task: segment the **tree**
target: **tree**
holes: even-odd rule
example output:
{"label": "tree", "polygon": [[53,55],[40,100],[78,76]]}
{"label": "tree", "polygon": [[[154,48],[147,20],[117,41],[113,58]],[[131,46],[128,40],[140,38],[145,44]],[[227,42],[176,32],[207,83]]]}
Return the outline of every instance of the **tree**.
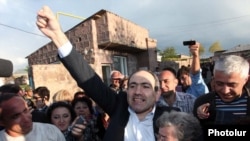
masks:
{"label": "tree", "polygon": [[200,43],[199,53],[201,57],[205,52],[205,49],[203,45],[201,44]]}
{"label": "tree", "polygon": [[217,51],[223,50],[223,49],[218,41],[214,43],[210,46],[209,51],[209,52],[213,53]]}
{"label": "tree", "polygon": [[162,56],[162,61],[169,60],[173,60],[173,58],[177,58],[178,56],[174,47],[168,47],[164,50],[162,50],[164,51],[159,54]]}

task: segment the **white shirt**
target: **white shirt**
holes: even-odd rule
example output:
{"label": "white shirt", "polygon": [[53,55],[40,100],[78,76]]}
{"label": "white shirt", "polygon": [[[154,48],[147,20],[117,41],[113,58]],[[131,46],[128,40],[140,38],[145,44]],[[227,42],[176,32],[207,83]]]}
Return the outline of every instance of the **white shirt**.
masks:
{"label": "white shirt", "polygon": [[[155,105],[153,109],[141,122],[138,118],[135,112],[130,108],[128,108],[130,114],[128,123],[127,124],[125,130],[124,137],[124,141],[155,141],[153,126],[153,118],[155,110]],[[68,42],[58,49],[59,56],[62,58],[67,56],[70,52],[72,49],[72,44],[69,42]]]}
{"label": "white shirt", "polygon": [[33,127],[32,131],[31,131],[27,134],[22,136],[14,137],[11,136],[6,133],[5,130],[0,131],[0,141],[65,141],[65,138],[61,131],[55,126],[50,124],[40,123],[33,122]]}
{"label": "white shirt", "polygon": [[125,141],[155,141],[153,126],[153,118],[155,110],[155,105],[153,109],[142,121],[139,120],[135,112],[130,108],[128,108],[130,114],[128,123],[127,124],[125,129],[124,140]]}
{"label": "white shirt", "polygon": [[61,58],[65,57],[70,54],[70,53],[72,49],[73,48],[71,43],[69,42],[68,42],[62,46],[58,48],[58,53],[60,57]]}

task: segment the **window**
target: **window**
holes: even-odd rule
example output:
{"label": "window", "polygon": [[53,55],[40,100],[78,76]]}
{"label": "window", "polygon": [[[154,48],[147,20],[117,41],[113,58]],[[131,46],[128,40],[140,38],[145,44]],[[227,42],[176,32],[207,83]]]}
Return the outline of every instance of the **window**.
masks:
{"label": "window", "polygon": [[113,59],[113,69],[118,70],[123,74],[126,75],[128,75],[127,68],[127,58],[123,56],[114,56]]}
{"label": "window", "polygon": [[110,64],[103,64],[102,67],[102,74],[104,83],[108,86],[110,85],[110,78],[111,68]]}

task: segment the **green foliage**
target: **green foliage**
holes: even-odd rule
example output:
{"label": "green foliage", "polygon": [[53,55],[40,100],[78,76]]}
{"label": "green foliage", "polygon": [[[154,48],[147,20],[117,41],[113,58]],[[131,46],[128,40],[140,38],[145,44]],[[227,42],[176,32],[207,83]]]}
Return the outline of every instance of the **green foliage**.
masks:
{"label": "green foliage", "polygon": [[205,49],[203,45],[201,44],[200,43],[199,53],[201,57],[205,52]]}
{"label": "green foliage", "polygon": [[217,51],[223,50],[223,49],[220,44],[221,43],[217,41],[217,42],[214,43],[210,46],[209,51],[211,53],[213,53]]}
{"label": "green foliage", "polygon": [[174,47],[167,47],[166,49],[161,52],[160,53],[161,57],[162,55],[162,61],[166,61],[173,60],[173,59],[178,57],[178,56]]}

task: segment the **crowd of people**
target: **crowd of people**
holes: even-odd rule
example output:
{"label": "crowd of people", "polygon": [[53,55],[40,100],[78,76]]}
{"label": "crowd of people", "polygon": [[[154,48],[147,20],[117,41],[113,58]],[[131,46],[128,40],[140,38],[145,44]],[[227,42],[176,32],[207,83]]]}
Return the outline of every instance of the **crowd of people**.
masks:
{"label": "crowd of people", "polygon": [[200,45],[197,41],[195,45],[188,46],[193,57],[193,61],[190,67],[183,66],[177,71],[171,67],[167,67],[157,71],[157,74],[147,70],[139,70],[126,77],[119,71],[115,70],[111,72],[111,85],[107,86],[92,68],[74,48],[62,30],[53,12],[48,6],[44,6],[37,14],[37,25],[41,32],[52,40],[58,49],[58,55],[60,60],[72,76],[83,91],[79,91],[72,94],[67,90],[62,89],[55,93],[52,98],[52,103],[49,102],[50,96],[50,90],[45,86],[36,87],[33,91],[29,86],[23,93],[18,85],[12,84],[7,84],[0,87],[0,140],[5,141],[34,141],[46,140],[59,141],[153,141],[205,141],[203,129],[208,125],[233,125],[242,124],[242,120],[248,125],[250,110],[249,105],[249,91],[246,85],[249,80],[249,63],[242,57],[233,55],[229,55],[216,60],[214,65],[213,74],[209,88],[203,78],[200,63],[199,49]]}

